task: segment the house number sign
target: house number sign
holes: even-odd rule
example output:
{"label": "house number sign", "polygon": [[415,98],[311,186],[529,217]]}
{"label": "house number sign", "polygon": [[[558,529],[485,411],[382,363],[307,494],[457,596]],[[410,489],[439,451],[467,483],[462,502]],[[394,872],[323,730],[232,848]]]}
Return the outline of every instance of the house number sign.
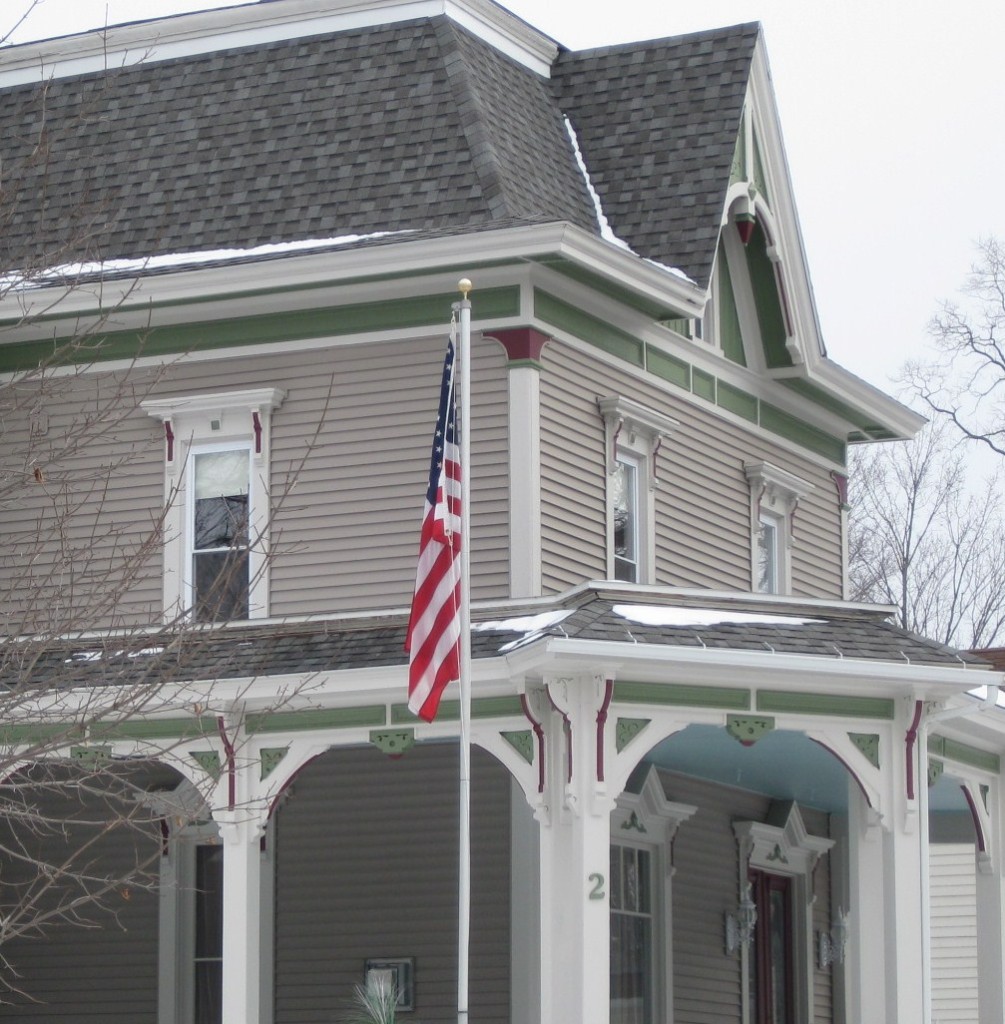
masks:
{"label": "house number sign", "polygon": [[606,895],[604,887],[605,883],[605,878],[603,874],[597,873],[591,873],[588,879],[592,886],[589,892],[589,900],[601,900],[605,899]]}

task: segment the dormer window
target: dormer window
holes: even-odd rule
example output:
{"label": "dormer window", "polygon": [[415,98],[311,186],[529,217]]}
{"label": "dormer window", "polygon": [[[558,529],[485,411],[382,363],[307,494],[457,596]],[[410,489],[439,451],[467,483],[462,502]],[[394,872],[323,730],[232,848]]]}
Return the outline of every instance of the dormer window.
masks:
{"label": "dormer window", "polygon": [[800,478],[767,462],[745,463],[744,471],[750,486],[751,508],[752,591],[768,594],[788,594],[791,590],[791,555],[795,516],[800,500],[813,490],[813,486]]}
{"label": "dormer window", "polygon": [[165,461],[165,545],[164,606],[168,619],[180,614],[202,621],[223,621],[262,617],[268,615],[269,447],[271,413],[286,397],[280,389],[268,388],[143,401],[142,408],[163,424]]}
{"label": "dormer window", "polygon": [[663,443],[678,425],[676,421],[629,399],[619,396],[598,398],[598,407],[604,419],[608,477],[608,577],[628,583],[652,583],[655,569],[654,491],[657,484],[657,458]]}

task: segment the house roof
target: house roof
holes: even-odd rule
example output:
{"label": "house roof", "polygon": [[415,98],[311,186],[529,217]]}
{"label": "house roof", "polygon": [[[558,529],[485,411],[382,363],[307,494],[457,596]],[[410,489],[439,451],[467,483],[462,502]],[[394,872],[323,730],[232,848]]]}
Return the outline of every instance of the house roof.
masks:
{"label": "house roof", "polygon": [[[551,600],[479,612],[472,631],[472,655],[475,660],[495,658],[556,638],[661,648],[682,648],[810,656],[826,663],[846,659],[909,666],[988,668],[986,661],[896,627],[880,609],[788,600],[774,604],[755,597],[676,595],[664,589],[636,588],[620,592],[605,584],[591,584]],[[22,658],[11,660],[0,674],[0,682],[50,686],[122,684],[135,685],[150,681],[205,681],[403,666],[408,661],[404,648],[405,613],[374,618],[342,618],[293,623],[236,623],[223,627],[198,627],[147,635],[95,637],[46,643],[34,651],[27,679]]]}
{"label": "house roof", "polygon": [[581,53],[561,52],[549,81],[443,15],[430,18],[285,39],[14,86],[0,92],[0,123],[8,197],[0,240],[0,270],[35,268],[80,260],[108,260],[386,231],[448,234],[463,230],[561,221],[600,234],[597,215],[563,120],[568,114],[612,229],[642,256],[681,269],[700,284],[708,284],[757,29],[751,26]]}

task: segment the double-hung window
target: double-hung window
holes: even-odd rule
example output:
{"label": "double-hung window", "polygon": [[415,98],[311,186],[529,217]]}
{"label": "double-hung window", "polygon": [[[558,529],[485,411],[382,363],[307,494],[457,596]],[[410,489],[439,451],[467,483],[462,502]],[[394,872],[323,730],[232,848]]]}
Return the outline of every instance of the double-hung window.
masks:
{"label": "double-hung window", "polygon": [[654,942],[653,851],[643,847],[613,844],[611,848],[610,937],[610,1024],[651,1024],[654,1020],[655,973],[656,955]]}
{"label": "double-hung window", "polygon": [[221,621],[268,616],[269,508],[269,450],[271,415],[284,399],[284,392],[272,387],[254,390],[190,395],[176,398],[146,400],[141,405],[148,414],[162,422],[164,433],[166,508],[164,518],[164,608],[168,620],[180,615],[202,621]]}
{"label": "double-hung window", "polygon": [[791,558],[795,514],[801,499],[813,490],[814,486],[791,473],[766,462],[745,463],[744,471],[750,487],[751,551],[752,590],[767,594],[788,594],[791,590]]}
{"label": "double-hung window", "polygon": [[607,578],[633,583],[653,583],[655,574],[655,489],[657,485],[657,459],[663,442],[678,425],[676,421],[620,395],[598,398],[598,407],[604,421],[607,456],[607,551]]}

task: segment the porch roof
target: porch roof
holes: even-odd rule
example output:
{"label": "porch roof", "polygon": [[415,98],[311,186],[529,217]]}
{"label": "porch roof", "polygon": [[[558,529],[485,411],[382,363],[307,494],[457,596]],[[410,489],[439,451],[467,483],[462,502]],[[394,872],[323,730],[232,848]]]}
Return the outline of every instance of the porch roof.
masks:
{"label": "porch roof", "polygon": [[[888,609],[789,599],[765,599],[758,595],[703,594],[660,587],[621,587],[613,582],[586,585],[553,598],[476,607],[473,614],[472,653],[474,660],[493,659],[556,637],[586,641],[820,657],[822,665],[844,659],[953,668],[989,668],[987,661],[901,629],[889,621]],[[149,680],[176,681],[254,678],[402,666],[407,660],[404,648],[407,613],[399,611],[377,616],[203,625],[42,641],[26,640],[7,649],[20,649],[21,657],[8,657],[0,672],[0,683],[11,686],[135,685]]]}

